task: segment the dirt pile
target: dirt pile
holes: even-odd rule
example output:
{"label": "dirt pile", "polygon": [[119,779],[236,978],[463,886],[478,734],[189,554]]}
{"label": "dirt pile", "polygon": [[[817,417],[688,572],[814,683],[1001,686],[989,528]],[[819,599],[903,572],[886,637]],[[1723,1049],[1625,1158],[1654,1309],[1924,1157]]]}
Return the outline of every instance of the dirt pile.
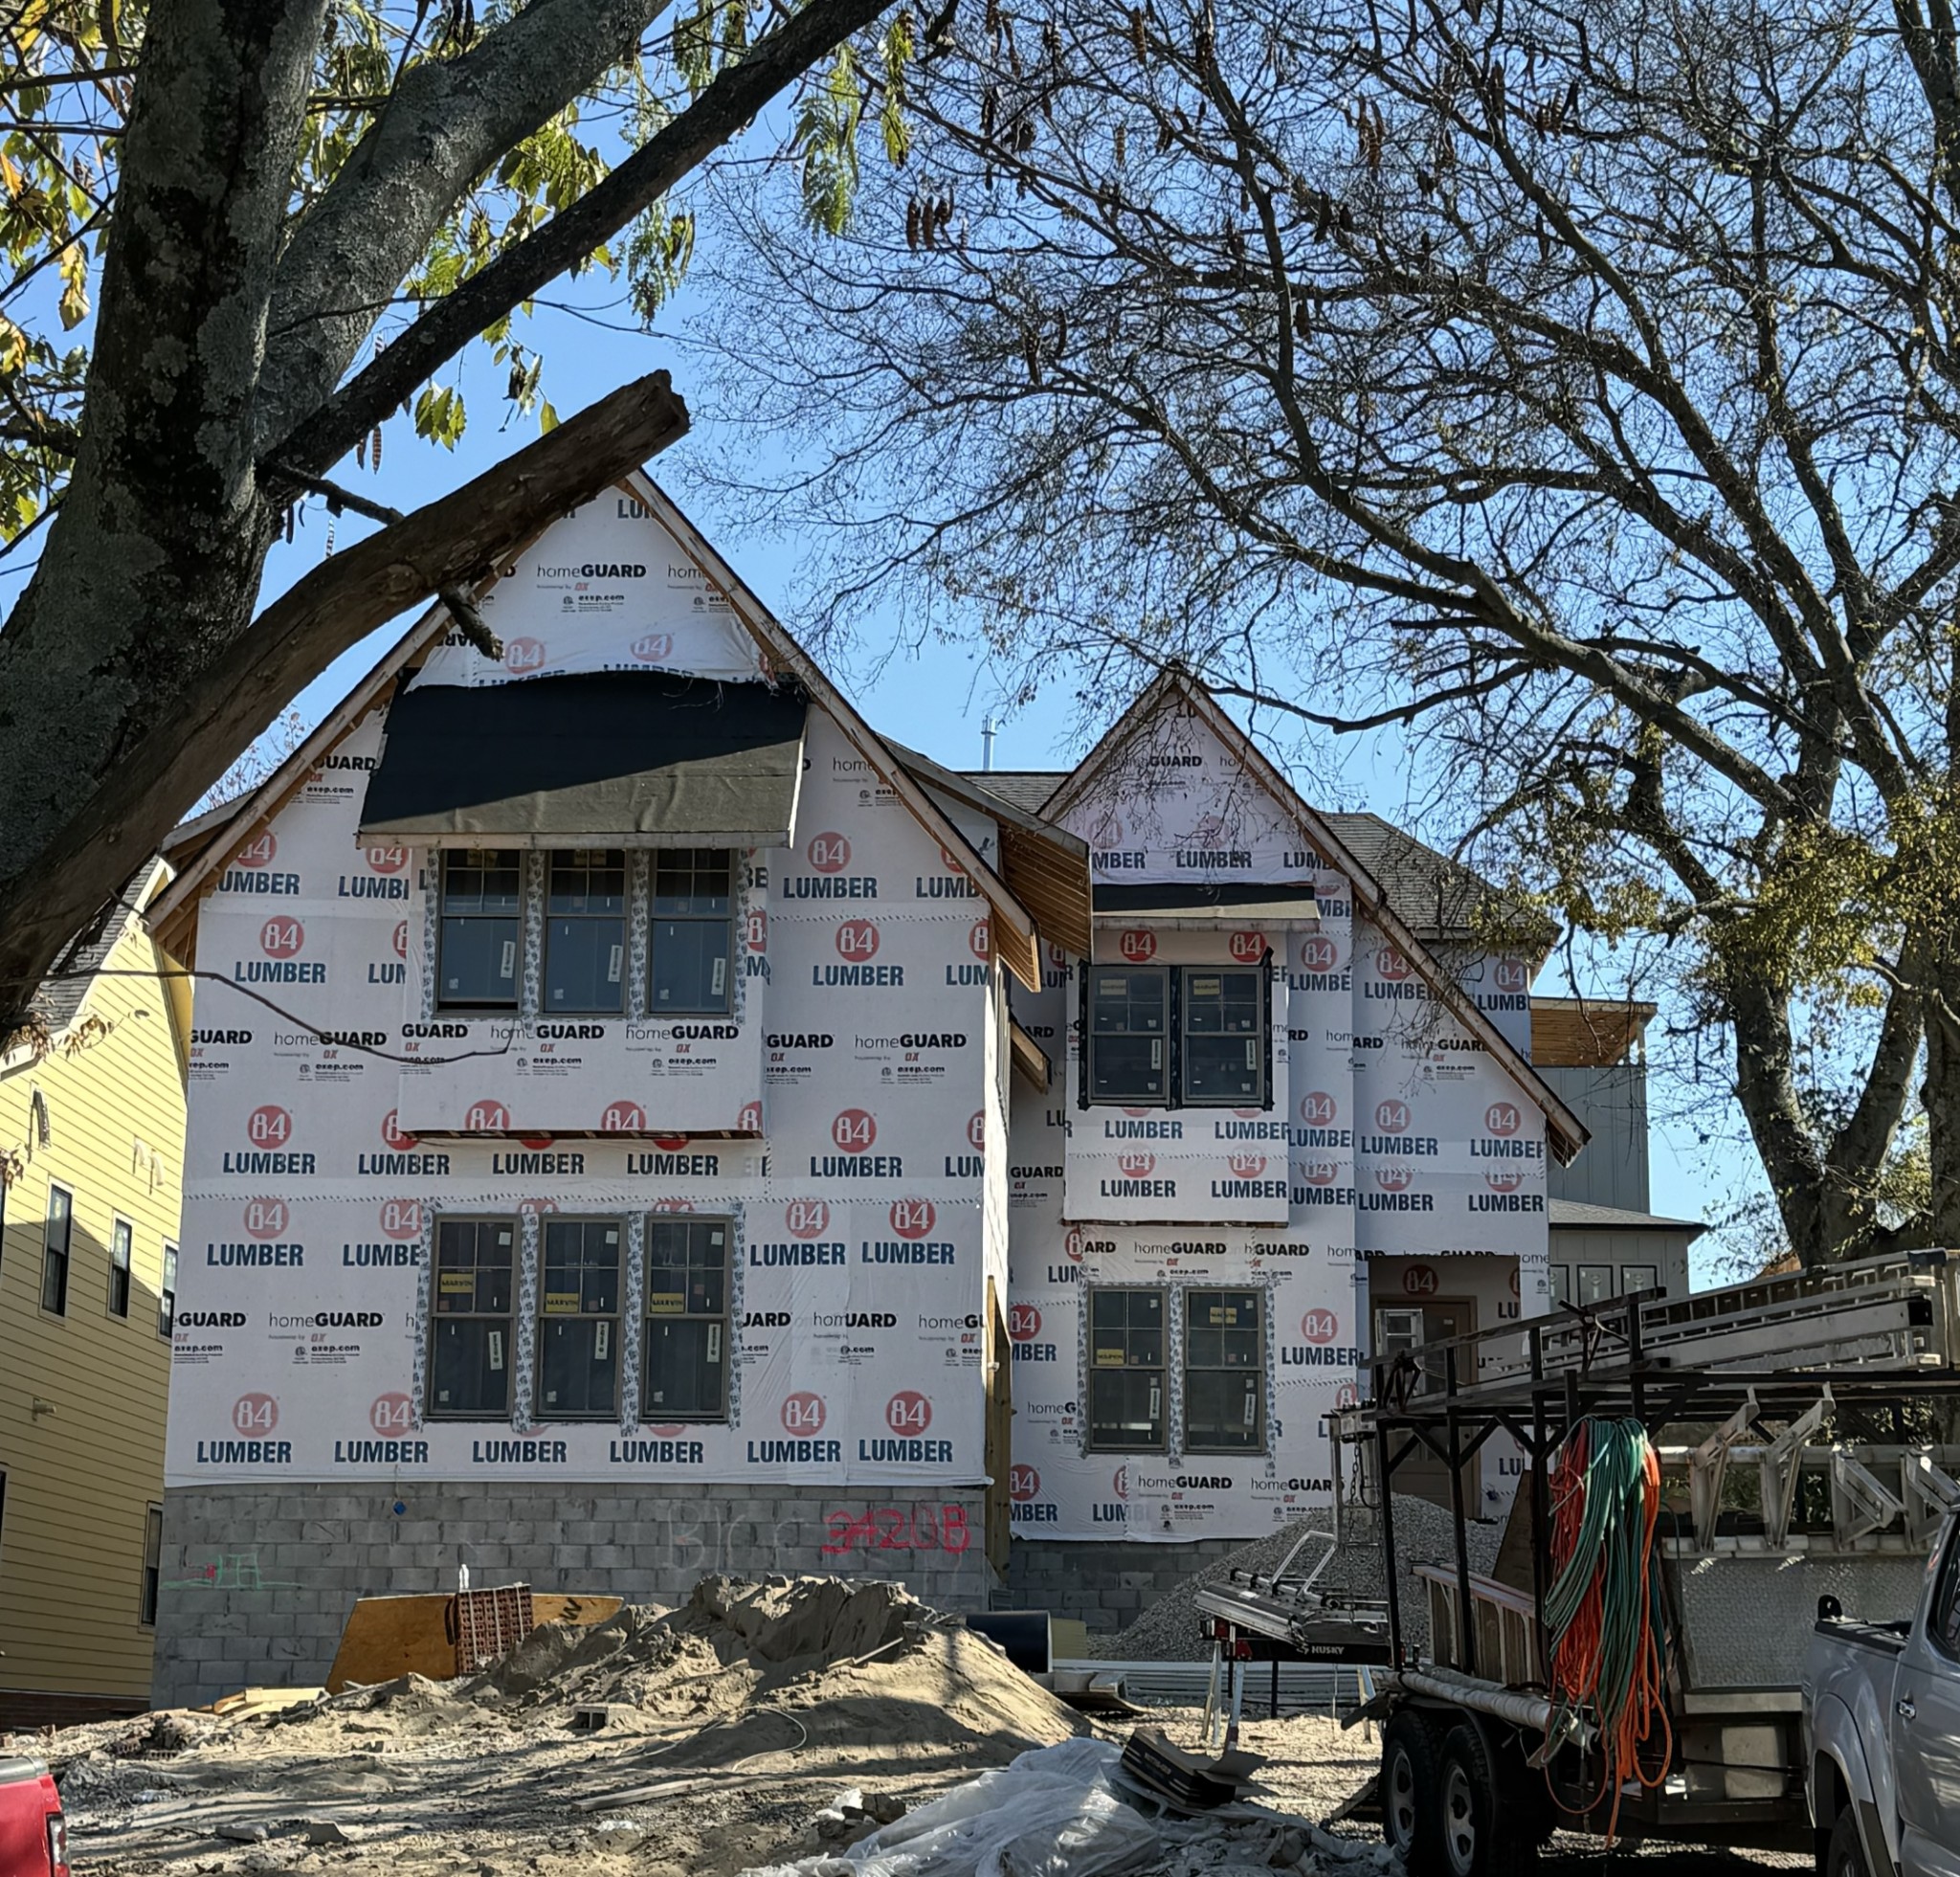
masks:
{"label": "dirt pile", "polygon": [[[1226,1580],[1234,1571],[1268,1573],[1276,1569],[1304,1531],[1331,1532],[1331,1511],[1313,1513],[1268,1537],[1248,1543],[1190,1576],[1119,1633],[1091,1637],[1090,1652],[1101,1659],[1131,1662],[1209,1660],[1212,1644],[1203,1639],[1194,1598],[1201,1587]],[[1414,1574],[1414,1564],[1452,1562],[1455,1553],[1450,1511],[1420,1498],[1398,1494],[1394,1500],[1399,1592],[1406,1640],[1421,1650],[1428,1648],[1427,1597]],[[1371,1531],[1336,1549],[1314,1583],[1317,1591],[1344,1591],[1357,1598],[1379,1598],[1386,1595],[1382,1552]],[[1467,1528],[1469,1562],[1473,1574],[1487,1575],[1495,1562],[1503,1529],[1498,1522],[1471,1522]],[[1306,1576],[1326,1548],[1314,1539],[1302,1547],[1288,1570],[1289,1578]]]}
{"label": "dirt pile", "polygon": [[814,1578],[749,1582],[708,1576],[679,1610],[628,1607],[601,1625],[544,1627],[485,1674],[445,1684],[412,1676],[228,1723],[203,1718],[167,1758],[122,1764],[149,1724],[104,1724],[41,1749],[63,1765],[78,1849],[99,1875],[315,1877],[720,1877],[810,1848],[812,1821],[848,1793],[892,1816],[960,1780],[1085,1731],[1077,1716],[1019,1671],[991,1644],[892,1585]]}

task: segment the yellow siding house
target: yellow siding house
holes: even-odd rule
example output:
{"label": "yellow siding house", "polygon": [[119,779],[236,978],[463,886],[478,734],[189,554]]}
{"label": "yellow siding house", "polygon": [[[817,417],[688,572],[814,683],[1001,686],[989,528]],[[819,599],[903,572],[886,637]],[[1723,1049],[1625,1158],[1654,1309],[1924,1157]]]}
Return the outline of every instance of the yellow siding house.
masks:
{"label": "yellow siding house", "polygon": [[168,877],[160,864],[137,878],[94,942],[80,945],[38,994],[46,1037],[0,1057],[0,1731],[137,1711],[148,1706],[161,1523],[164,1444],[183,1152],[189,1008],[188,981],[162,977],[163,957],[135,913]]}

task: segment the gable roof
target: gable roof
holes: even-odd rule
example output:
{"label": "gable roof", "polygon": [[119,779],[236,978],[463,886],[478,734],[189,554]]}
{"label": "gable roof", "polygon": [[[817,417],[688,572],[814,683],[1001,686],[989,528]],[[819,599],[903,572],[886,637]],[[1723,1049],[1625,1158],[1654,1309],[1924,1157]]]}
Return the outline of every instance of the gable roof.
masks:
{"label": "gable roof", "polygon": [[[167,877],[167,863],[152,857],[130,877],[114,900],[104,905],[94,926],[73,936],[30,1001],[31,1012],[40,1020],[51,1042],[58,1041],[81,1017],[88,998],[110,956]],[[0,1069],[13,1061],[11,1054],[0,1058]]]}
{"label": "gable roof", "polygon": [[[1412,928],[1430,943],[1468,943],[1487,936],[1492,926],[1513,932],[1540,963],[1558,934],[1552,923],[1520,905],[1481,875],[1372,813],[1318,811],[1320,817],[1378,882]],[[963,771],[969,782],[1038,817],[1075,771]]]}
{"label": "gable roof", "polygon": [[[1303,833],[1306,842],[1348,880],[1356,906],[1404,952],[1436,999],[1479,1042],[1546,1117],[1548,1142],[1562,1163],[1570,1162],[1590,1138],[1590,1130],[1522,1054],[1486,1017],[1420,937],[1374,874],[1327,818],[1312,809],[1203,684],[1182,670],[1166,669],[1147,688],[1043,805],[1043,816],[1056,817],[1088,794],[1098,774],[1110,766],[1161,711],[1182,704],[1190,708],[1256,783]],[[1361,818],[1380,828],[1389,825],[1370,816]]]}
{"label": "gable roof", "polygon": [[[930,798],[890,746],[878,736],[797,642],[699,531],[672,499],[642,471],[635,471],[617,484],[693,558],[759,650],[771,673],[792,677],[831,715],[861,757],[931,838],[968,873],[988,902],[994,955],[1025,984],[1038,989],[1041,976],[1036,921],[1028,908]],[[452,620],[440,602],[431,606],[264,784],[180,831],[182,870],[147,915],[158,937],[176,956],[189,960],[195,950],[195,905],[224,866],[287,799],[324,754],[370,709],[388,700],[396,682],[440,642]],[[513,543],[501,560],[507,561],[532,543]],[[495,574],[475,589],[479,597],[497,584]]]}

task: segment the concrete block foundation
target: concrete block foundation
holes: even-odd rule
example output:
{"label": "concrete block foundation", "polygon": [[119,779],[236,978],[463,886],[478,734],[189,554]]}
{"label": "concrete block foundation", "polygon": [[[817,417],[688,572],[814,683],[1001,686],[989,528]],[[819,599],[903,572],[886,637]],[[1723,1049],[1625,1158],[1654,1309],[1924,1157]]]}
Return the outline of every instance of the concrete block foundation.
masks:
{"label": "concrete block foundation", "polygon": [[925,1603],[952,1611],[989,1608],[999,1582],[986,1560],[983,1494],[979,1488],[784,1488],[759,1498],[751,1487],[720,1498],[697,1486],[637,1486],[630,1490],[463,1482],[357,1489],[312,1483],[167,1489],[152,1694],[156,1707],[197,1706],[248,1685],[304,1686],[323,1683],[347,1615],[358,1596],[453,1591],[458,1563],[469,1565],[473,1588],[523,1581],[541,1591],[617,1594],[632,1601],[681,1602],[702,1575],[836,1575],[901,1581]]}
{"label": "concrete block foundation", "polygon": [[1245,1540],[1204,1540],[1181,1543],[1030,1541],[1015,1535],[1012,1542],[1006,1583],[993,1591],[993,1608],[1047,1610],[1052,1616],[1082,1620],[1092,1633],[1106,1634],[1120,1630],[1191,1576],[1244,1545]]}

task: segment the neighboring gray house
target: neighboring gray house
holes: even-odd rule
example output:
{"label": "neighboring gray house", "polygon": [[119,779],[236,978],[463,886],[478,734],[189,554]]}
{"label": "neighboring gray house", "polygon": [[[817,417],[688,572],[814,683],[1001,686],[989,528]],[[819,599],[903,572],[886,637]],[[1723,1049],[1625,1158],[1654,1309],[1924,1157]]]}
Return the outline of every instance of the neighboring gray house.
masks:
{"label": "neighboring gray house", "polygon": [[1690,1290],[1688,1248],[1707,1228],[1699,1222],[1659,1216],[1651,1212],[1645,1026],[1656,1013],[1656,1005],[1533,996],[1531,1058],[1544,1078],[1592,1131],[1588,1150],[1570,1165],[1548,1164],[1549,1255],[1554,1296],[1581,1305],[1657,1286],[1675,1298]]}

